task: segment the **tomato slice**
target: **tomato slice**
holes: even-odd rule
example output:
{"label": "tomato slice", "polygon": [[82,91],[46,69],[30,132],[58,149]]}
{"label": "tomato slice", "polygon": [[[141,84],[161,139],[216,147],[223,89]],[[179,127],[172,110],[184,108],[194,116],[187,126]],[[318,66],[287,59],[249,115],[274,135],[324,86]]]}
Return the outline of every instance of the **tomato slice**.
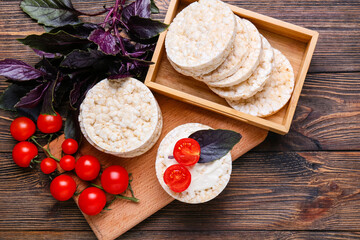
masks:
{"label": "tomato slice", "polygon": [[199,161],[200,155],[200,147],[199,143],[195,140],[191,138],[183,138],[178,141],[175,145],[173,153],[174,157],[178,163],[179,163],[185,166],[190,166],[195,164]]}
{"label": "tomato slice", "polygon": [[186,190],[189,186],[191,182],[191,174],[188,169],[180,164],[176,164],[169,167],[165,170],[164,177],[164,181],[169,187],[169,188],[175,192],[182,192]]}

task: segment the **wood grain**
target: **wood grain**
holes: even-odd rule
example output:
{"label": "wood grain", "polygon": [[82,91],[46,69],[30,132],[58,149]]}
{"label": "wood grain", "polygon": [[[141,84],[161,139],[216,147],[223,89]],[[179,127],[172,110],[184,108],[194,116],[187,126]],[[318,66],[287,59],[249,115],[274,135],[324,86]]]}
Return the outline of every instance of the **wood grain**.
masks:
{"label": "wood grain", "polygon": [[[144,239],[144,235],[148,237],[145,239],[167,240],[170,238],[175,240],[192,239],[204,239],[221,240],[225,239],[232,240],[245,239],[250,240],[257,239],[280,240],[285,240],[306,239],[311,240],[326,239],[331,240],[352,239],[356,239],[360,238],[360,232],[330,231],[214,231],[210,230],[205,232],[193,231],[141,231],[143,232],[135,231],[131,231],[124,234],[120,239],[136,240],[140,239]],[[96,238],[91,231],[64,231],[60,232],[48,231],[5,231],[0,233],[1,240],[13,240],[15,236],[24,240],[31,240],[36,238],[56,240],[71,239],[87,240],[96,239]]]}
{"label": "wood grain", "polygon": [[[360,99],[360,95],[359,72],[353,73],[326,73],[320,74],[316,73],[310,74],[306,78],[302,92],[295,114],[292,126],[290,131],[287,135],[283,136],[276,134],[270,133],[265,142],[255,149],[255,151],[287,151],[326,150],[360,150]],[[5,152],[12,148],[15,142],[11,137],[8,130],[13,114],[0,110],[0,152]],[[4,90],[6,83],[0,81],[0,91]]]}
{"label": "wood grain", "polygon": [[[229,189],[217,198],[215,202],[191,207],[175,201],[125,234],[125,239],[265,239],[359,239],[360,229],[359,171],[360,153],[359,115],[360,37],[360,4],[353,0],[275,0],[239,1],[227,1],[244,8],[320,32],[320,38],[310,68],[311,73],[307,76],[291,130],[286,137],[271,133],[262,145],[235,162],[234,169]],[[20,169],[11,161],[11,150],[15,142],[11,138],[8,132],[10,121],[13,117],[11,113],[0,111],[0,239],[95,239],[95,237],[75,204],[71,201],[61,203],[54,201],[49,192],[49,179],[37,170]],[[43,32],[42,28],[19,10],[19,0],[0,0],[0,58],[18,58],[34,64],[38,59],[31,50],[19,44],[16,40],[32,32]],[[95,12],[105,3],[110,6],[113,0],[91,1],[74,0],[75,6],[84,11]],[[162,13],[157,18],[163,20],[169,0],[157,1]],[[0,90],[5,88],[4,78],[0,78]],[[209,223],[209,218],[215,221]]]}
{"label": "wood grain", "polygon": [[[262,118],[243,113],[234,109],[222,98],[209,89],[207,85],[195,80],[191,77],[178,73],[171,65],[166,55],[165,46],[166,31],[160,34],[152,59],[155,64],[150,66],[145,79],[145,84],[152,90],[178,100],[213,111],[227,117],[242,121],[269,131],[284,135],[288,133],[300,95],[310,64],[316,45],[319,34],[312,30],[307,29],[241,8],[234,5],[229,5],[234,14],[240,17],[250,20],[257,28],[262,35],[267,38],[271,45],[282,52],[289,60],[294,71],[294,89],[291,97],[287,104],[279,111],[268,117]],[[164,22],[169,25],[177,14],[194,0],[171,0]]]}
{"label": "wood grain", "polygon": [[[318,31],[320,35],[319,41],[310,68],[310,72],[328,72],[351,71],[360,71],[360,43],[358,40],[360,37],[360,20],[357,15],[360,10],[360,5],[355,1],[330,0],[326,1],[317,1],[303,0],[297,1],[291,0],[277,1],[261,0],[256,2],[240,1],[225,1],[231,4],[241,7],[285,21]],[[0,52],[6,51],[12,55],[18,49],[24,51],[25,48],[15,41],[16,38],[23,37],[28,34],[28,31],[42,31],[42,28],[36,24],[23,13],[19,8],[19,1],[15,0],[5,0],[0,2],[0,20],[0,34],[3,38],[0,41]],[[75,6],[82,10],[89,12],[94,12],[102,8],[103,4],[111,5],[112,0],[100,1],[85,1],[75,0]],[[157,19],[163,19],[167,8],[168,0],[160,0],[158,5],[161,10],[161,14],[155,15]],[[33,55],[29,49],[26,55],[20,54],[15,54],[16,58],[23,58]],[[100,22],[103,18],[100,16],[92,20],[90,21]],[[23,35],[12,35],[16,32],[20,32]]]}
{"label": "wood grain", "polygon": [[[155,145],[147,152],[138,157],[128,159],[124,159],[101,152],[84,140],[83,144],[79,148],[79,157],[82,155],[88,155],[95,156],[100,162],[103,169],[109,166],[118,164],[126,168],[128,172],[133,174],[132,187],[137,198],[140,199],[139,203],[134,203],[129,201],[117,200],[110,205],[111,211],[103,211],[101,214],[94,216],[83,215],[99,240],[104,240],[115,239],[173,201],[174,199],[163,190],[157,179],[154,166],[157,154],[158,147],[163,138],[173,129],[178,126],[187,123],[196,122],[210,126],[215,129],[228,129],[240,133],[242,136],[241,141],[235,145],[231,152],[232,158],[235,160],[262,142],[267,135],[267,131],[230,119],[224,119],[223,116],[159,95],[155,94],[156,99],[161,109],[163,121],[163,125],[162,132],[159,139]],[[55,157],[60,158],[62,153],[61,145],[64,139],[64,135],[50,143],[50,150]],[[79,179],[74,175],[73,177],[77,183],[77,188],[80,192],[87,187],[88,183]],[[74,196],[75,203],[78,199],[78,196]],[[184,115],[179,119],[179,113]],[[57,170],[61,171],[60,166]],[[100,185],[99,181],[95,182]]]}
{"label": "wood grain", "polygon": [[[190,205],[175,201],[135,227],[132,231],[142,231],[149,230],[154,231],[179,230],[183,231],[234,230],[337,230],[358,231],[360,224],[360,184],[358,180],[360,172],[360,158],[357,152],[280,152],[276,153],[249,153],[234,162],[232,177],[228,186],[220,196],[212,201],[199,205]],[[48,181],[45,176],[38,171],[20,169],[12,162],[10,153],[4,153],[0,165],[0,179],[2,183],[0,187],[0,213],[1,219],[0,230],[18,230],[20,223],[22,230],[89,230],[88,225],[73,201],[59,203],[51,197],[48,187]]]}

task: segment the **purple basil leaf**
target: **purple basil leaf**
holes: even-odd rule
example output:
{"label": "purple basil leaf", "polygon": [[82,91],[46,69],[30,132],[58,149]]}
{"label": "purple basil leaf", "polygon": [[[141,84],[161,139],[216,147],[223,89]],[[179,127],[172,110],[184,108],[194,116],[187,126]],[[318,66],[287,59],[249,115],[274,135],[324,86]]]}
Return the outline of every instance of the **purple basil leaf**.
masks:
{"label": "purple basil leaf", "polygon": [[4,110],[15,111],[16,111],[15,104],[24,96],[32,89],[37,85],[33,84],[25,84],[11,83],[13,84],[9,85],[7,89],[1,94],[0,99],[0,108]]}
{"label": "purple basil leaf", "polygon": [[45,93],[43,98],[43,102],[41,110],[41,114],[56,115],[55,110],[53,104],[54,102],[55,88],[57,84],[58,80],[58,77],[57,79],[51,82]]}
{"label": "purple basil leaf", "polygon": [[151,1],[149,0],[136,0],[136,1],[126,6],[123,10],[122,15],[123,19],[125,22],[126,23],[128,22],[131,16],[138,16],[144,18],[149,18],[151,13],[150,7]]}
{"label": "purple basil leaf", "polygon": [[75,24],[80,22],[77,16],[81,15],[73,6],[71,0],[23,0],[20,5],[23,11],[28,14],[31,18],[35,19],[40,24],[47,26],[55,27],[62,26],[68,24]]}
{"label": "purple basil leaf", "polygon": [[167,29],[168,25],[165,24],[159,21],[153,20],[149,18],[144,18],[137,16],[131,16],[127,24],[129,28],[129,34],[137,39],[152,39],[158,36],[159,34]]}
{"label": "purple basil leaf", "polygon": [[71,89],[69,97],[70,101],[70,104],[73,109],[77,109],[76,108],[75,106],[81,96],[81,91],[85,85],[88,80],[88,78],[84,78],[84,79],[80,81],[76,81],[73,86],[72,91]]}
{"label": "purple basil leaf", "polygon": [[50,63],[49,59],[45,58],[44,58],[36,64],[35,67],[47,75],[44,76],[44,78],[51,81],[52,80],[56,78],[57,74],[57,67],[52,65],[52,63]]}
{"label": "purple basil leaf", "polygon": [[188,137],[195,140],[199,143],[201,151],[200,155],[200,159],[197,163],[205,163],[220,159],[228,153],[233,147],[233,146],[239,142],[242,136],[238,133],[234,131],[228,130],[219,129],[215,130],[210,129],[208,130],[201,130],[194,133]]}
{"label": "purple basil leaf", "polygon": [[44,33],[40,35],[30,35],[23,39],[17,39],[22,43],[32,48],[40,50],[49,53],[55,53],[66,54],[70,53],[74,49],[86,49],[90,46],[91,42],[86,39],[82,39],[61,30],[55,33]]}
{"label": "purple basil leaf", "polygon": [[7,59],[0,61],[0,75],[11,79],[17,81],[26,81],[36,79],[44,75],[44,73],[25,63],[19,60],[11,59]]}
{"label": "purple basil leaf", "polygon": [[43,58],[43,57],[46,58],[52,58],[59,57],[62,55],[58,53],[47,53],[43,51],[36,49],[32,49],[37,55]]}
{"label": "purple basil leaf", "polygon": [[101,50],[102,51],[107,54],[111,55],[115,55],[120,52],[120,47],[119,47],[117,38],[113,36],[110,32],[106,31],[103,29],[96,29],[90,34],[89,39],[91,41],[92,41],[98,45]]}
{"label": "purple basil leaf", "polygon": [[91,33],[93,31],[97,29],[101,28],[99,25],[91,23],[79,23],[81,24],[71,25],[67,25],[55,28],[51,30],[50,29],[50,33],[55,33],[62,30],[63,31],[83,39],[87,39]]}
{"label": "purple basil leaf", "polygon": [[97,63],[103,58],[106,57],[104,53],[98,50],[89,49],[88,51],[75,50],[68,54],[61,63],[62,68],[63,67],[73,68],[81,68],[90,67]]}
{"label": "purple basil leaf", "polygon": [[129,73],[124,73],[122,74],[112,75],[108,77],[108,79],[112,79],[113,80],[117,79],[121,79],[125,78],[130,77],[133,75]]}
{"label": "purple basil leaf", "polygon": [[30,91],[23,97],[20,100],[15,106],[17,108],[33,108],[39,104],[42,101],[46,91],[48,88],[50,84],[50,82],[46,82],[39,85]]}

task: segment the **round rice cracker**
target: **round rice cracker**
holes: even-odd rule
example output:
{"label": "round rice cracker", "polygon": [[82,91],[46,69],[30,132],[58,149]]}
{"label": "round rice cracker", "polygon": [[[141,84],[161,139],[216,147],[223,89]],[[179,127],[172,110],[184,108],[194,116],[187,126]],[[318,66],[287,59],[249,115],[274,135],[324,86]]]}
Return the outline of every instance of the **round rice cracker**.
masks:
{"label": "round rice cracker", "polygon": [[235,101],[237,100],[250,98],[258,92],[262,90],[266,82],[269,78],[271,74],[273,68],[274,62],[274,54],[273,49],[267,39],[261,35],[263,47],[263,52],[260,61],[259,65],[249,79],[237,85],[229,87],[223,88],[217,88],[209,87],[213,92],[226,99]]}
{"label": "round rice cracker", "polygon": [[230,106],[237,110],[241,112],[260,117],[264,117],[269,116],[275,113],[285,106],[292,94],[294,87],[294,74],[293,69],[288,59],[278,50],[274,49],[275,64],[272,73],[270,77],[266,83],[263,90],[259,92],[252,97],[248,99],[236,101],[227,100]]}
{"label": "round rice cracker", "polygon": [[217,180],[215,185],[209,186],[202,190],[194,190],[192,183],[190,185],[185,191],[178,193],[171,190],[165,183],[163,177],[165,170],[170,166],[178,163],[176,160],[169,156],[173,156],[173,150],[176,142],[182,138],[186,138],[196,131],[200,130],[211,129],[209,126],[197,123],[188,123],[179,126],[170,131],[163,139],[159,146],[155,165],[157,177],[160,184],[167,193],[174,198],[182,202],[194,204],[206,202],[211,200],[220,194],[224,190],[230,179],[232,168],[232,160],[230,152],[219,160],[207,163],[196,164],[193,166],[186,167],[190,172],[192,176],[192,181],[203,180],[206,184],[210,182],[205,180],[202,174],[200,179],[194,172],[194,167],[197,165],[203,169],[200,170],[206,172],[206,167],[213,165],[212,167],[218,169],[222,169],[223,171],[222,175]]}
{"label": "round rice cracker", "polygon": [[208,81],[206,82],[209,86],[214,87],[226,87],[233,86],[242,82],[248,79],[257,67],[259,64],[262,52],[262,42],[260,34],[255,26],[249,21],[245,19],[241,19],[245,24],[247,28],[250,37],[249,44],[249,53],[239,70],[232,75],[219,81]]}
{"label": "round rice cracker", "polygon": [[237,24],[236,33],[234,43],[233,50],[221,65],[213,71],[207,74],[198,76],[194,76],[195,79],[206,82],[209,81],[218,81],[227,77],[237,72],[244,62],[249,53],[249,46],[248,48],[249,40],[249,35],[246,27],[242,20],[236,15]]}
{"label": "round rice cracker", "polygon": [[197,75],[209,73],[215,69],[222,63],[232,50],[233,43],[235,38],[236,26],[235,16],[229,7],[224,3],[218,0],[200,0],[189,5],[178,14],[170,25],[165,40],[165,46],[168,59],[182,69],[188,72],[196,73]]}

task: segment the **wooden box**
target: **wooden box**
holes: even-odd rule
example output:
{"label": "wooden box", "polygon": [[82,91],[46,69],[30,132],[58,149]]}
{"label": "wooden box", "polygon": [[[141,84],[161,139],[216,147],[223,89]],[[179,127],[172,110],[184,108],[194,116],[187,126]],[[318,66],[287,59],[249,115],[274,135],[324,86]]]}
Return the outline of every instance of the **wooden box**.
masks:
{"label": "wooden box", "polygon": [[[230,107],[225,100],[214,93],[203,83],[192,78],[182,75],[174,70],[167,59],[164,45],[166,32],[162,33],[159,38],[157,44],[152,60],[155,64],[150,67],[146,78],[145,83],[150,89],[175,99],[189,103],[224,115],[280,134],[286,134],[289,130],[301,91],[318,38],[318,32],[307,29],[285,22],[250,11],[235,6],[229,5],[235,14],[243,18],[250,20],[269,41],[272,46],[280,50],[289,60],[293,67],[295,76],[295,84],[294,91],[290,100],[280,111],[273,115],[265,118],[256,117],[238,111]],[[177,13],[193,1],[181,0],[171,0],[165,20],[165,24],[170,24]]]}

